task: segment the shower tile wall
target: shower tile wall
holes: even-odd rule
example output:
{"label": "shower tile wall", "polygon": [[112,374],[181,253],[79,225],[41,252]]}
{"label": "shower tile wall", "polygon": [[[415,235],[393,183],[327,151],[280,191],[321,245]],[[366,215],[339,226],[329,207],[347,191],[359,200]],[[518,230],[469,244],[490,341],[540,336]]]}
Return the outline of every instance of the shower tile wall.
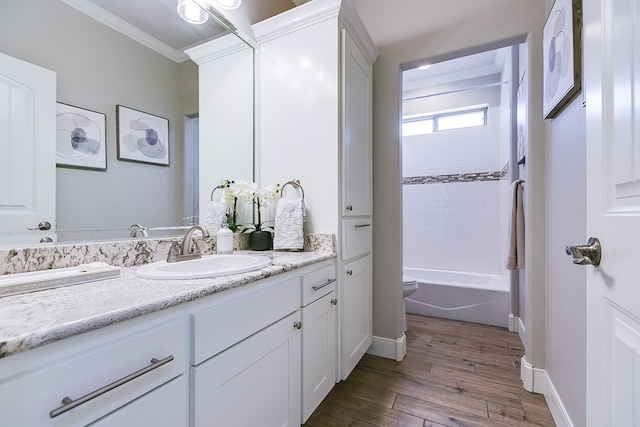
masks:
{"label": "shower tile wall", "polygon": [[[403,170],[404,182],[418,182],[418,184],[403,184],[404,267],[427,268],[500,274],[504,272],[501,214],[505,207],[504,186],[506,175],[505,165],[501,165],[499,137],[500,107],[496,106],[489,109],[487,126],[483,127],[464,129],[404,138],[403,145]],[[441,176],[460,174],[453,183],[450,178]]]}

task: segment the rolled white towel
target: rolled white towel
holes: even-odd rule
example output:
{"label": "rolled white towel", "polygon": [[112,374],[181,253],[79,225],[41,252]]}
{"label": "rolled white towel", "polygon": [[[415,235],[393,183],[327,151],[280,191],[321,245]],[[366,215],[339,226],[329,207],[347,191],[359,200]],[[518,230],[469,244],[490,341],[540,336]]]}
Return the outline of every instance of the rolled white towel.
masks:
{"label": "rolled white towel", "polygon": [[227,209],[226,205],[224,203],[216,201],[211,201],[208,206],[207,209],[205,221],[205,226],[210,234],[214,234],[220,229],[225,217]]}
{"label": "rolled white towel", "polygon": [[286,199],[280,198],[277,202],[276,206],[273,247],[275,249],[290,249],[301,250],[304,246],[304,240],[303,229],[305,214],[304,200],[300,199]]}

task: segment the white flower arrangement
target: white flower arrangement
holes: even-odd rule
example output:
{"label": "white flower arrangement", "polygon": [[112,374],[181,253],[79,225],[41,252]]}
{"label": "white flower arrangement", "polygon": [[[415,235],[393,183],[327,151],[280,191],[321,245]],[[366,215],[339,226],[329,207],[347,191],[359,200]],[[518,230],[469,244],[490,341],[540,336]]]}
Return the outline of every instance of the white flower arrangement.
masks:
{"label": "white flower arrangement", "polygon": [[[243,181],[227,180],[222,180],[220,187],[224,193],[224,200],[229,209],[227,216],[229,227],[232,231],[249,231],[247,230],[262,231],[265,227],[265,223],[269,221],[262,222],[262,208],[274,205],[278,198],[282,186],[278,183],[268,185],[260,189],[256,183]],[[238,212],[238,200],[244,200],[250,205],[253,212],[253,204],[256,208],[257,218],[257,222],[249,224],[245,226],[236,223]],[[240,208],[243,206],[241,202]]]}

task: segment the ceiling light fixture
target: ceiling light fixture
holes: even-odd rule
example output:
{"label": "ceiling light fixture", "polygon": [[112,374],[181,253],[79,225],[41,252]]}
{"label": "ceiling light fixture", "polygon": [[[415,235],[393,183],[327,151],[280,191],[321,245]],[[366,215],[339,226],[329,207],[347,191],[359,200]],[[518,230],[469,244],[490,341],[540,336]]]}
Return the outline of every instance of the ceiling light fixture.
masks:
{"label": "ceiling light fixture", "polygon": [[192,0],[178,0],[177,7],[177,11],[181,18],[190,23],[195,24],[201,24],[205,23],[208,19],[208,14],[197,4]]}
{"label": "ceiling light fixture", "polygon": [[241,4],[242,0],[213,0],[217,5],[225,9],[234,9],[238,8]]}

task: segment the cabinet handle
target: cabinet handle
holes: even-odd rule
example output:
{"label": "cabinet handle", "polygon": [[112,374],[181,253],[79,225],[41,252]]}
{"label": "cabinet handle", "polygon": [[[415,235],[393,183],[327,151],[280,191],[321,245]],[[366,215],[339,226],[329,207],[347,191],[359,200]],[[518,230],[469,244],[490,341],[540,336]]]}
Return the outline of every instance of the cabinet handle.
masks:
{"label": "cabinet handle", "polygon": [[64,397],[62,400],[63,405],[56,409],[50,411],[50,417],[53,418],[58,416],[112,390],[145,374],[160,367],[161,366],[174,360],[174,356],[171,355],[161,360],[154,358],[151,359],[151,365],[130,374],[122,378],[99,389],[85,395],[79,398],[75,401],[68,397]]}
{"label": "cabinet handle", "polygon": [[302,325],[302,322],[300,321],[296,321],[298,322],[295,322],[293,326],[297,329],[301,329]]}
{"label": "cabinet handle", "polygon": [[354,226],[356,227],[354,228],[362,228],[369,227],[372,225],[370,224],[358,224]]}
{"label": "cabinet handle", "polygon": [[47,231],[51,229],[51,224],[47,221],[41,221],[35,228],[31,228],[27,227],[28,230],[35,231],[39,230],[40,231]]}
{"label": "cabinet handle", "polygon": [[344,208],[348,211],[352,211],[353,209],[352,205],[348,205]]}
{"label": "cabinet handle", "polygon": [[333,305],[337,305],[337,301],[338,303],[337,299],[333,298],[335,299],[331,299],[331,304]]}
{"label": "cabinet handle", "polygon": [[349,270],[346,271],[346,273],[348,276],[352,276],[353,272],[353,271],[349,269]]}
{"label": "cabinet handle", "polygon": [[321,285],[313,286],[312,285],[312,289],[315,291],[317,291],[337,281],[335,280],[337,279],[330,279],[325,283]]}

